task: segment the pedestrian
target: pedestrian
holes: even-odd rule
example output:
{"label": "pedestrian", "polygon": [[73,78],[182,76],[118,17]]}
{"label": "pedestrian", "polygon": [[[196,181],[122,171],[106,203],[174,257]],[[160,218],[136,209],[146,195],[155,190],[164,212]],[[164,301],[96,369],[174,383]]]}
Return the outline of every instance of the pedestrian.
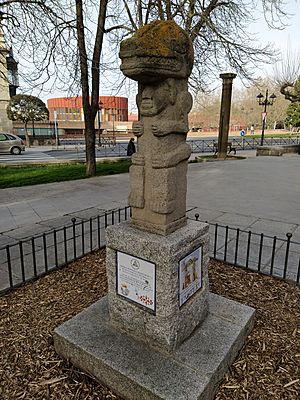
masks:
{"label": "pedestrian", "polygon": [[133,155],[136,151],[136,150],[134,142],[134,138],[131,138],[128,144],[127,149],[127,156],[132,156],[132,153]]}
{"label": "pedestrian", "polygon": [[250,128],[250,133],[251,135],[254,134],[254,127],[252,124]]}

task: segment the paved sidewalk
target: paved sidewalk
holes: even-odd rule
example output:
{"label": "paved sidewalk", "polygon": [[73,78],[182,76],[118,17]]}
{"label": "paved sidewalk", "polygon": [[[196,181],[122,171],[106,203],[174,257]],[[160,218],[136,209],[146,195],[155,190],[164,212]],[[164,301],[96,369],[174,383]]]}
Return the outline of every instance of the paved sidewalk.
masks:
{"label": "paved sidewalk", "polygon": [[[201,220],[269,235],[285,238],[286,233],[292,233],[292,240],[300,243],[300,187],[299,182],[300,158],[297,154],[280,157],[253,157],[254,152],[249,152],[249,158],[243,160],[207,162],[189,165],[187,205],[189,217],[193,217],[196,212]],[[73,217],[84,220],[97,215],[105,210],[126,206],[129,189],[129,174],[121,175],[107,176],[75,181],[0,190],[0,248],[17,241],[70,223]],[[290,250],[295,253],[295,269],[300,256],[296,246]],[[264,266],[271,260],[269,255],[264,258]],[[284,247],[282,243],[281,250],[284,258]],[[253,252],[258,252],[257,247]]]}

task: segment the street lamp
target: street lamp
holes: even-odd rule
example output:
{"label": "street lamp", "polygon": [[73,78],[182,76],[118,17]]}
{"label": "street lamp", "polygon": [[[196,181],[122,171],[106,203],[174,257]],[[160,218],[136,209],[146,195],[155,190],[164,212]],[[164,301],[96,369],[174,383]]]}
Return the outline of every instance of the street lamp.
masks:
{"label": "street lamp", "polygon": [[115,134],[115,119],[116,113],[115,115],[114,110],[112,114],[113,120],[113,143],[114,147],[116,143]]}
{"label": "street lamp", "polygon": [[57,123],[57,112],[55,109],[53,113],[54,117],[54,121],[55,137],[56,147],[57,149],[60,143],[59,140],[58,130]]}
{"label": "street lamp", "polygon": [[109,114],[112,118],[112,145],[114,146],[116,144],[115,133],[115,119],[116,113],[115,115],[114,110],[115,109],[111,108],[106,109],[108,110]]}
{"label": "street lamp", "polygon": [[101,132],[100,128],[101,124],[101,112],[103,104],[101,101],[98,104],[98,145],[101,146]]}
{"label": "street lamp", "polygon": [[266,117],[267,115],[266,109],[267,111],[267,106],[272,106],[276,98],[276,95],[273,93],[268,99],[268,88],[266,91],[265,98],[260,92],[256,97],[256,98],[259,104],[260,105],[264,106],[264,110],[262,114],[262,127],[261,142],[261,146],[263,146],[264,134]]}

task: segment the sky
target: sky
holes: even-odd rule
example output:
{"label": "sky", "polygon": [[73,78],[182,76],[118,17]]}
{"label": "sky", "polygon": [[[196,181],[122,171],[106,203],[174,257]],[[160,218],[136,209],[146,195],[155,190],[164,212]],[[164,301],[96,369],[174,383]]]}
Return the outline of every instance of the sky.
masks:
{"label": "sky", "polygon": [[[290,16],[282,21],[287,25],[283,30],[275,29],[270,29],[265,21],[263,17],[259,17],[256,23],[251,25],[254,32],[257,32],[259,39],[260,43],[264,45],[270,43],[274,43],[274,46],[280,49],[283,54],[285,54],[288,48],[296,52],[300,52],[300,0],[286,0],[286,4],[285,9]],[[264,73],[267,74],[272,73],[272,66],[266,65],[264,69]]]}
{"label": "sky", "polygon": [[[290,14],[288,18],[283,21],[288,25],[284,28],[286,29],[278,30],[270,29],[261,13],[257,13],[257,19],[256,23],[251,24],[251,32],[256,33],[260,43],[263,45],[267,45],[269,43],[273,43],[275,47],[280,49],[284,55],[288,49],[300,54],[300,0],[286,0],[285,10]],[[135,100],[135,94],[136,86],[133,86],[129,92],[127,88],[125,92],[114,93],[112,89],[100,90],[100,95],[116,95],[129,97],[129,111],[136,111]],[[267,76],[272,76],[274,73],[274,67],[267,64],[257,71],[258,75],[262,77]],[[48,98],[55,97],[63,97],[67,94],[56,91],[50,94],[43,96],[40,93],[39,95],[45,102]]]}

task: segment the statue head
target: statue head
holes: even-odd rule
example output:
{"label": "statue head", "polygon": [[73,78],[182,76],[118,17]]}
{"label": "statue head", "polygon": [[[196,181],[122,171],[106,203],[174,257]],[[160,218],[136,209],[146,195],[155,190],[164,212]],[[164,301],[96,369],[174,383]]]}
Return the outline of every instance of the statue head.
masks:
{"label": "statue head", "polygon": [[141,84],[139,88],[139,92],[137,96],[137,103],[141,116],[153,116],[159,114],[170,105],[174,105],[176,99],[177,91],[172,79],[171,78],[162,82],[154,83],[150,85]]}
{"label": "statue head", "polygon": [[121,69],[125,76],[140,82],[145,83],[158,82],[170,78],[185,79],[189,77],[192,69],[194,56],[192,43],[187,33],[173,21],[156,21],[144,26],[137,31],[132,37],[121,42],[120,52],[119,55],[122,61]]}

